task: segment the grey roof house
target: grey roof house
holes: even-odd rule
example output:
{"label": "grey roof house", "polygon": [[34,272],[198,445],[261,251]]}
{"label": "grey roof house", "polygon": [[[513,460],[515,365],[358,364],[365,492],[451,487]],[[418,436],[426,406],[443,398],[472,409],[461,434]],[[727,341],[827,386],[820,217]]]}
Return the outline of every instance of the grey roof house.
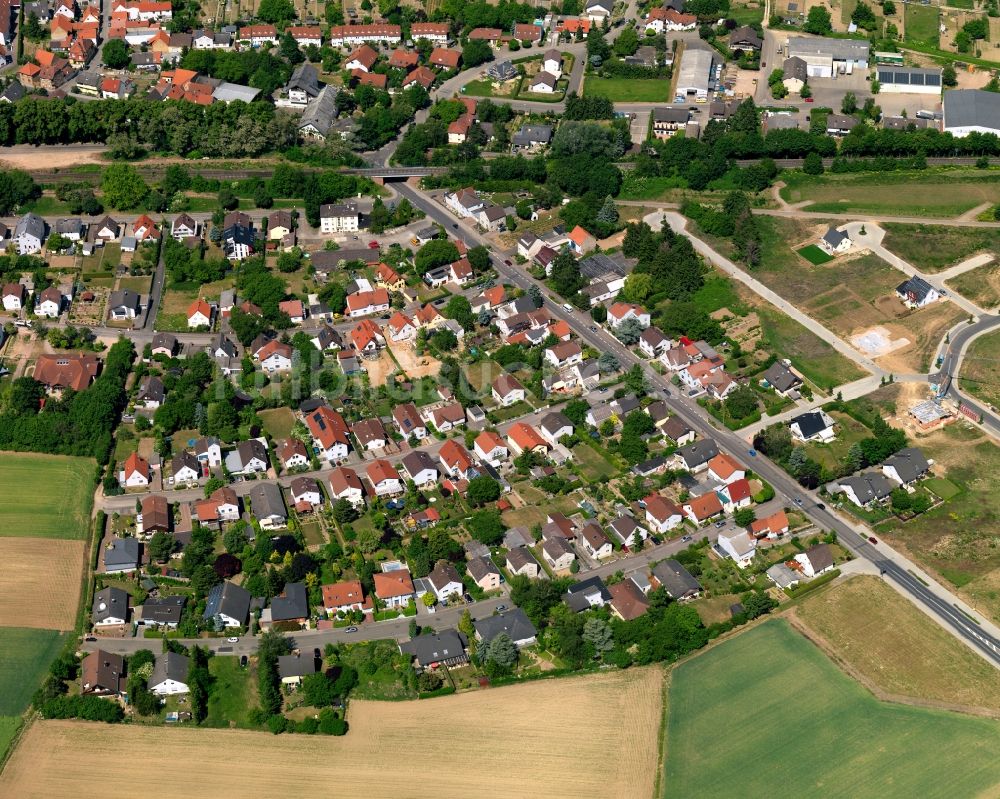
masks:
{"label": "grey roof house", "polygon": [[463,635],[454,629],[447,629],[438,633],[429,635],[421,635],[406,642],[399,644],[400,651],[405,654],[409,654],[414,657],[416,668],[423,669],[440,664],[450,666],[468,662],[468,657],[466,653],[466,641]]}
{"label": "grey roof house", "polygon": [[474,621],[474,626],[476,633],[476,638],[485,645],[502,633],[507,634],[518,648],[536,643],[537,630],[521,608],[514,608],[505,612]]}
{"label": "grey roof house", "polygon": [[205,611],[203,615],[204,619],[213,619],[223,627],[237,627],[245,625],[248,619],[252,597],[247,590],[236,584],[227,581],[213,587],[208,594]]}
{"label": "grey roof house", "polygon": [[673,559],[667,559],[655,565],[652,570],[652,575],[669,596],[677,601],[681,601],[696,598],[700,593],[703,587],[699,583],[681,563]]}

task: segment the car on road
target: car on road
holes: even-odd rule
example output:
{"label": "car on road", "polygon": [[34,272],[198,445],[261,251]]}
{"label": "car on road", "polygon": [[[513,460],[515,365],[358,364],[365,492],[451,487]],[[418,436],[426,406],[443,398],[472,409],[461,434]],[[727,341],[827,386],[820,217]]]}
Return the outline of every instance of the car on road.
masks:
{"label": "car on road", "polygon": [[378,241],[372,241],[368,242],[368,247],[371,249],[379,249],[380,245]]}
{"label": "car on road", "polygon": [[876,538],[872,536],[868,536],[868,541],[872,544],[878,544],[878,542]]}
{"label": "car on road", "polygon": [[237,637],[230,637],[226,639],[227,643],[237,643],[239,642],[239,638]]}
{"label": "car on road", "polygon": [[313,655],[315,659],[320,659],[322,656],[320,648],[316,647],[315,649],[314,647]]}
{"label": "car on road", "polygon": [[345,633],[353,633],[358,631],[358,628],[355,626],[351,626],[346,628],[345,629]]}
{"label": "car on road", "polygon": [[722,528],[726,523],[723,519],[723,521],[716,522],[715,527],[718,528]]}
{"label": "car on road", "polygon": [[821,510],[825,510],[826,509],[826,505],[822,503],[817,503],[817,505],[816,507]]}
{"label": "car on road", "polygon": [[563,309],[568,312],[572,313],[574,309],[572,305],[568,303],[563,303]]}
{"label": "car on road", "polygon": [[596,332],[598,331],[598,327],[595,325],[591,325],[590,324],[589,329],[592,332]]}
{"label": "car on road", "polygon": [[680,540],[683,542],[688,542],[692,541],[692,536],[688,535],[683,535]]}
{"label": "car on road", "polygon": [[26,320],[18,319],[14,321],[15,327],[26,328],[30,329],[33,326],[31,320]]}
{"label": "car on road", "polygon": [[793,500],[795,504],[800,506],[803,504],[803,500],[800,498],[796,498]]}
{"label": "car on road", "polygon": [[751,457],[756,457],[757,453],[755,449],[749,449],[747,454]]}
{"label": "car on road", "polygon": [[810,98],[804,98],[804,102],[808,103],[812,103],[814,102],[814,98],[812,97],[808,97]]}
{"label": "car on road", "polygon": [[505,604],[501,604],[494,607],[497,612],[503,611],[507,609],[507,607]]}
{"label": "car on road", "polygon": [[452,223],[452,228],[454,229],[458,229],[458,224],[456,223]]}
{"label": "car on road", "polygon": [[502,262],[507,266],[512,266],[513,264],[511,259],[506,259]]}
{"label": "car on road", "polygon": [[96,642],[97,638],[94,636],[88,636],[84,638],[84,641],[89,642]]}

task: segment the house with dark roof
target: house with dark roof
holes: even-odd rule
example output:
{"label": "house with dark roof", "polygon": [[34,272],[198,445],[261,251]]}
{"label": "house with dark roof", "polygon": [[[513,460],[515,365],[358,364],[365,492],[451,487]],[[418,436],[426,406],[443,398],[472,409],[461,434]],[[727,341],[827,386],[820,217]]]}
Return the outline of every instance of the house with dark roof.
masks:
{"label": "house with dark roof", "polygon": [[271,599],[270,607],[264,611],[261,617],[261,627],[281,622],[301,625],[305,623],[309,617],[310,613],[307,590],[304,583],[286,583],[281,594]]}
{"label": "house with dark roof", "polygon": [[487,554],[473,557],[467,564],[467,573],[482,590],[489,591],[499,589],[501,582],[501,575],[499,569],[488,556],[489,551],[487,547]]}
{"label": "house with dark roof", "polygon": [[804,552],[795,555],[795,560],[800,564],[803,574],[808,577],[813,578],[834,569],[833,551],[828,544],[817,544]]}
{"label": "house with dark roof", "polygon": [[928,474],[931,464],[919,448],[910,447],[904,449],[893,455],[884,461],[881,468],[884,475],[890,479],[904,486],[911,485]]}
{"label": "house with dark roof", "polygon": [[317,673],[317,659],[303,653],[293,653],[278,657],[278,673],[282,685],[291,686],[300,685],[304,677]]}
{"label": "house with dark roof", "polygon": [[702,586],[678,560],[668,559],[656,564],[651,571],[656,585],[663,588],[668,595],[676,601],[684,601],[696,598],[701,594]]}
{"label": "house with dark roof", "polygon": [[127,623],[128,618],[128,612],[129,594],[122,589],[109,586],[95,593],[92,609],[92,623],[96,626],[115,625]]}
{"label": "house with dark roof", "polygon": [[438,633],[427,635],[421,635],[399,644],[400,653],[412,655],[414,662],[414,666],[419,670],[434,668],[440,665],[451,666],[461,665],[468,662],[465,636],[453,629],[447,629]]}
{"label": "house with dark roof", "polygon": [[707,469],[709,461],[720,453],[718,447],[714,439],[704,439],[690,444],[679,449],[675,452],[674,461],[677,468],[682,468],[694,473]]}
{"label": "house with dark roof", "polygon": [[941,296],[938,290],[921,277],[917,276],[912,276],[896,287],[896,294],[906,307],[913,309],[922,308],[938,300]]}
{"label": "house with dark roof", "polygon": [[803,442],[814,441],[827,443],[835,439],[834,420],[821,409],[800,414],[792,419],[789,424],[789,428],[794,438]]}
{"label": "house with dark roof", "polygon": [[607,588],[612,597],[609,603],[613,615],[624,621],[629,621],[644,615],[649,607],[649,602],[643,592],[630,577],[614,584]]}
{"label": "house with dark roof", "polygon": [[859,506],[867,508],[876,503],[882,502],[889,498],[892,492],[897,486],[889,479],[880,472],[865,472],[841,479],[838,487],[850,501]]}
{"label": "house with dark roof", "polygon": [[110,653],[99,649],[88,654],[81,663],[81,693],[85,695],[110,696],[115,696],[121,693],[125,686],[124,671],[124,660],[121,655]]}
{"label": "house with dark roof", "polygon": [[788,396],[802,384],[802,379],[796,374],[784,363],[780,361],[776,361],[762,374],[762,379],[766,385],[772,388],[782,396]]}
{"label": "house with dark roof", "polygon": [[140,544],[137,538],[113,538],[110,547],[104,549],[104,573],[118,573],[138,570],[140,563]]}
{"label": "house with dark roof", "polygon": [[158,696],[167,696],[188,693],[189,689],[187,681],[190,665],[189,658],[174,652],[168,651],[157,656],[152,673],[148,680],[148,689]]}
{"label": "house with dark roof", "polygon": [[580,612],[596,607],[602,607],[611,601],[612,596],[601,578],[594,576],[573,584],[564,595],[564,600],[573,611]]}
{"label": "house with dark roof", "polygon": [[213,620],[220,629],[241,627],[247,624],[252,597],[246,589],[234,583],[228,581],[215,585],[209,592],[203,618]]}
{"label": "house with dark roof", "polygon": [[508,611],[484,618],[473,622],[476,640],[485,646],[500,634],[506,634],[518,648],[532,645],[536,642],[537,630],[521,608],[514,608]]}
{"label": "house with dark roof", "polygon": [[532,578],[539,577],[540,567],[537,561],[531,552],[524,546],[518,546],[509,550],[506,557],[506,568],[513,575],[520,575]]}
{"label": "house with dark roof", "polygon": [[140,624],[149,627],[166,627],[175,630],[181,619],[186,600],[185,596],[178,595],[156,598],[147,598],[142,606]]}

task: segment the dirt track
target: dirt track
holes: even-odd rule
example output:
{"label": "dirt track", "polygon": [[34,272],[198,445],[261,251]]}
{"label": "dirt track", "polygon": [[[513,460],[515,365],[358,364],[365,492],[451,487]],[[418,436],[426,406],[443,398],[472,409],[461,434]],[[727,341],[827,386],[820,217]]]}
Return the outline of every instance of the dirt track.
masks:
{"label": "dirt track", "polygon": [[48,147],[38,148],[18,145],[20,146],[0,148],[0,167],[8,169],[41,170],[63,168],[85,164],[102,162],[101,156],[108,148],[104,145],[79,145],[57,148]]}

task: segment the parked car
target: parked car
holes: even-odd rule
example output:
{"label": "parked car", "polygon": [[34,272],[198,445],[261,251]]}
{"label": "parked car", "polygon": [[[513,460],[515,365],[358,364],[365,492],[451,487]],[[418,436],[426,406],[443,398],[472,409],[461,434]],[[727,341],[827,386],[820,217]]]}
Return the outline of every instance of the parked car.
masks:
{"label": "parked car", "polygon": [[494,607],[497,612],[503,611],[507,609],[507,607],[505,604],[501,604]]}
{"label": "parked car", "polygon": [[242,668],[246,668],[248,664],[248,656],[246,655],[242,655],[240,659],[240,667]]}
{"label": "parked car", "polygon": [[314,650],[313,654],[314,658],[318,660],[322,657],[322,654],[320,648],[316,647]]}
{"label": "parked car", "polygon": [[355,626],[352,626],[345,628],[345,632],[348,633],[353,633],[358,631],[358,628]]}
{"label": "parked car", "polygon": [[868,541],[872,544],[878,544],[878,542],[876,538],[872,536],[868,536]]}
{"label": "parked car", "polygon": [[239,638],[237,637],[229,637],[226,639],[227,643],[235,643],[239,642]]}

